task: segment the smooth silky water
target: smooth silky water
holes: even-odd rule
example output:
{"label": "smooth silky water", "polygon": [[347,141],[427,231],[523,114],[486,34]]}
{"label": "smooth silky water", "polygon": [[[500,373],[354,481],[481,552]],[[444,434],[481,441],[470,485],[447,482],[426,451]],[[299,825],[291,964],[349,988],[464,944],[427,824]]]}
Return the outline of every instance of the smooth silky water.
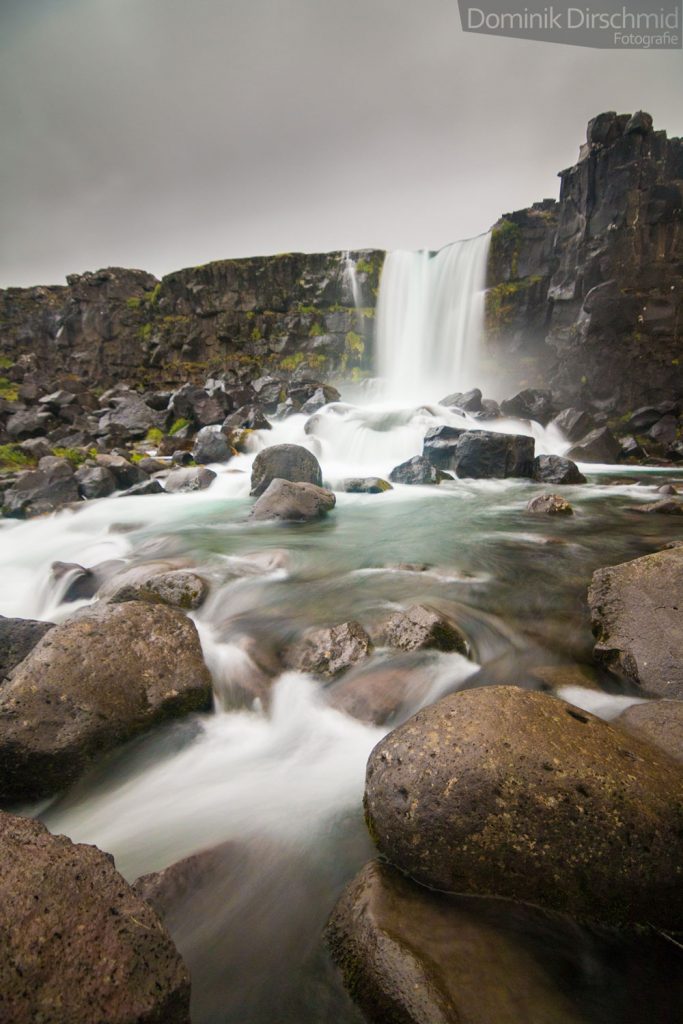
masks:
{"label": "smooth silky water", "polygon": [[[577,511],[572,518],[525,517],[525,504],[544,486],[522,481],[456,481],[432,488],[398,486],[383,495],[338,494],[335,512],[318,524],[248,524],[250,466],[259,447],[284,441],[306,444],[320,459],[326,481],[373,474],[386,477],[395,464],[420,452],[424,431],[437,423],[483,426],[431,402],[460,383],[452,377],[408,403],[387,389],[376,405],[335,404],[307,421],[298,415],[254,435],[254,451],[220,467],[211,489],[194,494],[105,499],[27,523],[0,521],[0,556],[3,572],[0,614],[63,620],[81,605],[63,602],[64,585],[49,582],[52,561],[74,561],[88,567],[111,558],[133,565],[156,561],[198,566],[213,584],[207,604],[193,615],[215,683],[215,711],[167,726],[120,749],[52,803],[22,810],[39,815],[51,830],[108,850],[129,881],[200,851],[219,848],[190,895],[175,908],[168,924],[192,972],[194,1024],[310,1024],[360,1021],[320,943],[322,928],[340,890],[373,853],[362,820],[361,804],[367,755],[387,729],[369,727],[328,706],[329,687],[295,672],[284,673],[255,703],[245,699],[241,682],[254,676],[255,664],[309,626],[372,620],[390,609],[426,601],[452,614],[469,638],[472,656],[430,655],[431,685],[401,715],[460,687],[506,682],[538,687],[534,667],[587,664],[593,647],[585,595],[593,570],[658,549],[681,534],[677,518],[641,516],[625,507],[653,500],[653,487],[679,473],[620,467],[586,467],[592,486],[562,489]],[[666,964],[671,951],[663,939],[653,952],[575,928],[570,939],[549,925],[543,936],[517,934],[593,1024],[640,1023],[646,1005],[668,1022],[666,999],[654,981],[655,958]],[[604,692],[581,689],[569,680],[559,694],[609,719],[638,698],[628,687],[604,680]],[[534,424],[498,420],[485,428],[531,433],[539,451],[564,451],[565,439]],[[500,928],[515,930],[502,913]]]}

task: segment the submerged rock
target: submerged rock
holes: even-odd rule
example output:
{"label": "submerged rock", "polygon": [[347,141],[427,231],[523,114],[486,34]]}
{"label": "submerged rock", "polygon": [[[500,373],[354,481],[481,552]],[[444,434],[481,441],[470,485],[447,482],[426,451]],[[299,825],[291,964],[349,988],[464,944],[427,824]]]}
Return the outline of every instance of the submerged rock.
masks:
{"label": "submerged rock", "polygon": [[683,548],[676,547],[595,572],[588,593],[593,629],[596,640],[594,655],[598,662],[610,671],[625,677],[651,695],[683,699],[683,620],[680,610],[683,606]]}
{"label": "submerged rock", "polygon": [[522,435],[515,435],[484,431],[467,431],[458,439],[451,461],[451,468],[455,470],[459,478],[503,478],[512,477],[531,478],[533,471],[535,443],[533,438]]}
{"label": "submerged rock", "polygon": [[545,494],[536,497],[530,500],[526,508],[526,513],[538,515],[573,515],[574,510],[570,503],[561,496],[549,494]]}
{"label": "submerged rock", "polygon": [[252,507],[250,518],[254,520],[308,521],[320,518],[332,510],[336,503],[335,495],[331,491],[310,483],[291,482],[283,479],[274,479]]}
{"label": "submerged rock", "polygon": [[48,631],[53,628],[54,623],[35,620],[0,616],[0,685],[10,673],[30,652]]}
{"label": "submerged rock", "polygon": [[386,661],[365,667],[360,666],[326,689],[330,705],[367,724],[380,725],[404,716],[423,702],[434,686],[435,668],[433,655],[401,655]]}
{"label": "submerged rock", "polygon": [[285,663],[289,668],[330,678],[337,676],[355,664],[366,659],[372,651],[373,647],[370,637],[358,622],[350,621],[333,627],[311,631],[287,649],[285,653]]}
{"label": "submerged rock", "polygon": [[193,711],[208,710],[211,702],[211,679],[203,659],[196,627],[186,616],[169,607],[136,601],[122,604],[91,606],[48,632],[0,690],[0,800],[9,801],[41,798],[66,787],[84,771],[94,758],[153,725]]}
{"label": "submerged rock", "polygon": [[52,836],[41,823],[0,812],[0,1016],[10,1024],[34,1024],[38,1021],[73,1024],[175,1024],[189,1024],[190,981],[188,972],[166,930],[153,910],[116,871],[112,857],[93,846],[76,845],[64,836]]}
{"label": "submerged rock", "polygon": [[590,714],[550,696],[507,686],[458,692],[421,711],[381,741],[369,756],[364,807],[370,833],[384,857],[419,883],[444,891],[503,897],[538,904],[576,917],[623,925],[639,922],[676,930],[683,912],[679,839],[683,825],[683,772],[671,759]]}
{"label": "submerged rock", "polygon": [[683,515],[683,501],[679,501],[670,499],[663,499],[656,502],[647,504],[628,507],[628,511],[636,512],[644,514]]}
{"label": "submerged rock", "polygon": [[617,462],[621,454],[621,446],[608,427],[601,427],[588,434],[576,444],[566,453],[566,457],[578,462],[612,464]]}
{"label": "submerged rock", "polygon": [[376,642],[406,651],[432,649],[448,652],[456,651],[467,655],[467,641],[456,625],[446,616],[437,610],[425,605],[415,605],[407,610],[394,613],[384,622],[378,626],[375,637]]}
{"label": "submerged rock", "polygon": [[251,485],[251,495],[261,497],[274,479],[284,480],[293,483],[307,483],[322,487],[322,472],[319,462],[313,454],[302,446],[291,444],[280,444],[263,449],[256,457],[252,466]]}
{"label": "submerged rock", "polygon": [[389,479],[394,483],[399,483],[411,485],[435,485],[440,483],[444,476],[425,456],[415,456],[393,469],[389,475]]}
{"label": "submerged rock", "polygon": [[586,478],[580,471],[574,462],[569,459],[554,455],[539,455],[534,459],[533,468],[533,479],[545,483],[556,485],[566,485],[583,484],[587,482]]}
{"label": "submerged rock", "polygon": [[350,493],[380,494],[393,489],[391,484],[387,481],[377,477],[370,477],[368,478],[349,478],[340,482],[338,489],[343,492]]}

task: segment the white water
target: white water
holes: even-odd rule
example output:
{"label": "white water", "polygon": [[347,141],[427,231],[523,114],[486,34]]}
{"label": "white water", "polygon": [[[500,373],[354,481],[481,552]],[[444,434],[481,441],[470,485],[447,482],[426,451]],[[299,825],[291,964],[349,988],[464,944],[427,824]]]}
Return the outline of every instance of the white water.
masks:
{"label": "white water", "polygon": [[377,371],[384,381],[387,399],[406,401],[436,401],[447,394],[481,385],[485,277],[490,239],[488,234],[447,246],[435,254],[425,250],[420,252],[397,251],[387,254],[382,273],[377,310]]}

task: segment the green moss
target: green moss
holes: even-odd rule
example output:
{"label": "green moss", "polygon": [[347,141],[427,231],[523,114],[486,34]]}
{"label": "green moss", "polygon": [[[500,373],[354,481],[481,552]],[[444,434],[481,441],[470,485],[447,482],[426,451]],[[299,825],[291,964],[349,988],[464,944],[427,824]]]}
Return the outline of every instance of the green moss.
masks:
{"label": "green moss", "polygon": [[149,339],[153,331],[153,325],[150,323],[146,323],[138,329],[138,336],[143,340]]}
{"label": "green moss", "polygon": [[292,372],[298,368],[303,362],[305,358],[304,354],[301,352],[297,352],[281,359],[279,364],[282,369],[288,372]]}
{"label": "green moss", "polygon": [[355,268],[357,273],[361,273],[372,274],[377,269],[371,260],[361,257],[356,261]]}
{"label": "green moss", "polygon": [[4,472],[29,468],[36,465],[36,459],[24,452],[18,445],[12,444],[0,445],[0,471]]}
{"label": "green moss", "polygon": [[153,444],[158,444],[162,441],[164,436],[163,431],[158,428],[153,427],[148,430],[146,437],[146,441]]}
{"label": "green moss", "polygon": [[250,337],[253,342],[258,342],[262,340],[262,335],[261,331],[258,326],[255,326],[250,333]]}
{"label": "green moss", "polygon": [[361,358],[365,351],[365,345],[361,336],[356,331],[350,331],[346,334],[345,345],[346,351],[350,354]]}
{"label": "green moss", "polygon": [[0,369],[9,369],[14,365],[14,361],[11,357],[7,356],[0,355]]}
{"label": "green moss", "polygon": [[0,377],[0,398],[10,402],[14,402],[18,399],[19,393],[17,384],[10,381],[5,377]]}
{"label": "green moss", "polygon": [[297,310],[300,314],[305,315],[310,315],[316,313],[316,307],[309,305],[300,304]]}
{"label": "green moss", "polygon": [[162,286],[160,282],[159,282],[146,297],[148,302],[151,304],[155,304],[158,302],[159,296],[161,292]]}
{"label": "green moss", "polygon": [[53,450],[53,454],[58,457],[66,459],[75,467],[82,465],[89,456],[84,452],[76,449],[68,448],[62,448],[58,447]]}
{"label": "green moss", "polygon": [[178,418],[172,425],[169,431],[169,435],[173,436],[189,425],[189,420],[182,418]]}
{"label": "green moss", "polygon": [[142,304],[143,300],[140,298],[135,297],[131,297],[126,300],[126,304],[128,308],[135,309],[139,308]]}
{"label": "green moss", "polygon": [[317,322],[311,326],[309,333],[309,337],[321,337],[324,333],[323,327]]}
{"label": "green moss", "polygon": [[522,233],[520,226],[507,219],[503,219],[492,232],[489,257],[489,262],[496,266],[509,265],[510,277],[513,279],[517,278],[519,257]]}

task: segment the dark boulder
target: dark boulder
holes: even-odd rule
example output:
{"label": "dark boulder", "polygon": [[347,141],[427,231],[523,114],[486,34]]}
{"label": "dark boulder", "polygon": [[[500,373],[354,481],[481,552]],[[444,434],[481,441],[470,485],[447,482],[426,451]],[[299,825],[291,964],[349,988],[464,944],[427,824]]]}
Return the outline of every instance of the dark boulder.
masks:
{"label": "dark boulder", "polygon": [[620,461],[632,459],[640,460],[646,458],[646,452],[634,437],[630,436],[620,438],[621,450],[619,457]]}
{"label": "dark boulder", "polygon": [[226,462],[232,457],[233,451],[225,434],[220,427],[205,426],[196,435],[192,452],[195,462],[199,464],[219,463]]}
{"label": "dark boulder", "polygon": [[464,429],[442,425],[428,430],[423,441],[423,457],[438,469],[446,471],[454,468],[455,452],[458,440],[465,433]]}
{"label": "dark boulder", "polygon": [[633,705],[625,710],[615,721],[616,725],[633,734],[645,742],[657,747],[679,762],[683,762],[683,700],[674,700],[662,699]]}
{"label": "dark boulder", "polygon": [[676,547],[595,572],[588,594],[596,643],[594,654],[598,662],[610,671],[627,678],[646,693],[661,697],[683,698],[683,663],[680,652],[683,648],[683,623],[680,610],[683,606],[683,548]]}
{"label": "dark boulder", "polygon": [[533,471],[535,443],[533,438],[522,435],[514,435],[484,431],[467,431],[458,440],[452,458],[451,466],[460,478],[503,478],[510,477],[531,478]]}
{"label": "dark boulder", "polygon": [[558,428],[570,442],[576,442],[585,436],[595,428],[595,422],[593,416],[586,411],[571,407],[563,410],[552,420],[550,425]]}
{"label": "dark boulder", "polygon": [[281,444],[268,447],[260,451],[253,462],[251,480],[251,495],[258,497],[264,493],[274,479],[278,479],[296,483],[310,483],[322,487],[322,472],[319,462],[313,454],[302,446],[291,444]]}
{"label": "dark boulder", "polygon": [[[310,415],[318,411],[326,405],[340,400],[341,396],[337,389],[329,385],[320,384],[313,393],[308,396],[302,405],[300,410],[303,415]],[[291,387],[288,392],[292,393]]]}
{"label": "dark boulder", "polygon": [[139,483],[144,483],[148,478],[147,474],[137,466],[122,456],[113,454],[100,454],[95,457],[97,465],[107,469],[112,473],[116,481],[117,489],[127,489]]}
{"label": "dark boulder", "polygon": [[54,421],[49,413],[39,408],[34,408],[27,410],[19,410],[9,417],[5,428],[8,436],[12,440],[22,440],[45,435]]}
{"label": "dark boulder", "polygon": [[575,445],[566,453],[566,457],[578,462],[614,464],[621,456],[621,446],[608,427],[601,427],[591,432]]}
{"label": "dark boulder", "polygon": [[410,485],[438,485],[444,477],[442,473],[424,456],[415,456],[393,469],[389,475],[389,479],[394,483],[398,483]]}
{"label": "dark boulder", "polygon": [[7,618],[0,615],[0,684],[11,672],[30,652],[48,631],[53,628],[53,623],[35,620],[16,618]]}
{"label": "dark boulder", "polygon": [[669,445],[676,441],[679,427],[679,422],[676,416],[672,415],[667,415],[658,420],[650,429],[648,433],[649,437],[658,444]]}
{"label": "dark boulder", "polygon": [[210,392],[191,384],[185,384],[171,395],[168,405],[170,421],[181,419],[186,420],[200,427],[222,423],[227,412],[234,407],[227,394],[219,387]]}
{"label": "dark boulder", "polygon": [[406,610],[394,613],[386,620],[378,625],[373,632],[373,639],[379,644],[396,648],[405,651],[432,649],[448,652],[456,651],[467,655],[468,648],[467,641],[455,623],[437,609],[424,605],[415,605]]}
{"label": "dark boulder", "polygon": [[3,502],[4,515],[13,518],[27,518],[53,512],[65,505],[80,501],[80,495],[78,486],[71,464],[66,460],[47,456],[40,460],[41,468],[23,474],[12,487],[5,491]]}
{"label": "dark boulder", "polygon": [[117,490],[117,480],[112,471],[104,466],[92,465],[83,465],[76,471],[75,476],[80,496],[89,500],[107,497]]}
{"label": "dark boulder", "polygon": [[624,135],[635,134],[639,134],[644,136],[652,134],[653,130],[653,118],[648,112],[638,111],[628,120],[624,129]]}
{"label": "dark boulder", "polygon": [[141,496],[146,496],[165,493],[165,489],[159,480],[154,479],[152,480],[146,480],[140,483],[134,485],[121,493],[120,497]]}
{"label": "dark boulder", "polygon": [[285,383],[282,379],[269,376],[265,376],[257,379],[252,382],[252,386],[257,396],[258,404],[268,413],[274,413],[277,407],[286,397],[286,387]]}
{"label": "dark boulder", "polygon": [[533,479],[545,483],[556,485],[571,485],[587,483],[586,479],[572,460],[555,455],[539,455],[533,461]]}
{"label": "dark boulder", "polygon": [[250,516],[252,520],[260,521],[275,520],[299,522],[314,520],[322,517],[334,508],[336,501],[334,493],[312,483],[296,482],[276,478],[271,482],[252,507]]}
{"label": "dark boulder", "polygon": [[190,467],[174,469],[165,480],[165,488],[168,493],[180,493],[207,489],[216,478],[217,474],[213,471],[205,467]]}
{"label": "dark boulder", "polygon": [[672,403],[664,403],[656,406],[643,406],[633,412],[626,423],[627,429],[637,434],[644,434],[665,416],[673,414],[677,411],[677,406]]}
{"label": "dark boulder", "polygon": [[377,477],[370,477],[368,478],[349,478],[341,481],[337,489],[342,492],[353,493],[379,494],[393,489],[391,484],[387,481]]}
{"label": "dark boulder", "polygon": [[663,929],[680,927],[683,895],[679,880],[679,839],[683,825],[683,771],[669,758],[592,715],[551,696],[511,687],[487,687],[458,692],[424,709],[384,738],[371,753],[367,768],[365,809],[369,830],[383,856],[417,882],[442,891],[502,897],[536,904],[583,919],[622,925],[646,922]]}
{"label": "dark boulder", "polygon": [[501,418],[502,414],[499,404],[495,400],[489,399],[483,399],[482,401],[480,410],[472,414],[474,418],[483,421]]}
{"label": "dark boulder", "polygon": [[561,496],[549,494],[545,494],[536,497],[530,500],[526,508],[526,513],[536,515],[550,515],[554,516],[561,515],[565,516],[573,514],[573,509],[570,503]]}
{"label": "dark boulder", "polygon": [[226,433],[235,428],[240,429],[260,430],[271,429],[271,425],[260,405],[254,404],[250,404],[241,407],[227,417],[224,422],[222,428]]}
{"label": "dark boulder", "polygon": [[504,416],[522,419],[536,420],[545,426],[553,416],[554,404],[552,392],[548,390],[536,389],[527,389],[520,392],[512,398],[501,402],[500,409]]}
{"label": "dark boulder", "polygon": [[90,606],[48,632],[0,690],[0,800],[15,801],[51,795],[74,781],[95,758],[151,726],[189,712],[210,708],[212,680],[204,663],[196,627],[184,614],[163,605],[132,602],[123,604]]}
{"label": "dark boulder", "polygon": [[113,407],[105,412],[100,418],[97,433],[101,435],[106,435],[128,438],[143,438],[151,428],[159,428],[163,426],[163,415],[150,408],[142,397],[134,392],[130,392],[123,395],[112,398],[110,403]]}
{"label": "dark boulder", "polygon": [[0,812],[0,985],[0,1015],[7,1024],[63,1024],[185,1024],[189,1024],[190,978],[170,936],[151,907],[131,888],[115,868],[112,857],[93,846],[74,844],[64,836],[53,836],[37,821]]}
{"label": "dark boulder", "polygon": [[459,409],[466,412],[476,413],[482,411],[482,391],[476,388],[464,393],[453,393],[440,400],[439,404],[446,407]]}
{"label": "dark boulder", "polygon": [[366,659],[373,650],[372,641],[359,622],[351,621],[332,627],[310,631],[285,650],[284,660],[287,667],[299,671],[330,678],[334,678],[352,666]]}
{"label": "dark boulder", "polygon": [[168,470],[167,464],[155,458],[149,457],[143,457],[137,463],[138,467],[144,472],[149,475],[165,472]]}

